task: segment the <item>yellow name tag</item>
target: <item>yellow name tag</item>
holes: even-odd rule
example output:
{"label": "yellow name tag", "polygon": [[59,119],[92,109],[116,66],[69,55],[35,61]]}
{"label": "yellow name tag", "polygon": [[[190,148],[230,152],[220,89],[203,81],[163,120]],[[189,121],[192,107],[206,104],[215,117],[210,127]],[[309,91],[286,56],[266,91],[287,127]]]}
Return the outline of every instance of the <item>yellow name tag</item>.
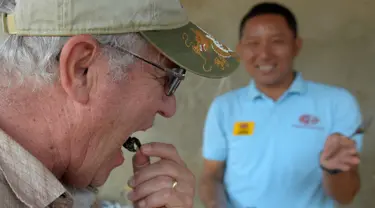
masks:
{"label": "yellow name tag", "polygon": [[236,122],[234,125],[233,134],[237,136],[240,135],[252,135],[254,131],[255,123],[253,122]]}

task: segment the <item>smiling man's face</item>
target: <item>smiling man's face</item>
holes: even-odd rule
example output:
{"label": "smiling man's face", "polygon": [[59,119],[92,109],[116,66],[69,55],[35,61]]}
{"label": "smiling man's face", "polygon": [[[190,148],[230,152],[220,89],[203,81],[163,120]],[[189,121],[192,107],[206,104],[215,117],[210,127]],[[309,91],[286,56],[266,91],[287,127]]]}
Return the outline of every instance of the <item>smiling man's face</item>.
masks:
{"label": "smiling man's face", "polygon": [[301,41],[293,32],[289,27],[285,18],[280,15],[268,14],[263,14],[249,19],[245,25],[241,39],[238,45],[238,51],[249,73],[259,85],[270,86],[280,84],[285,79],[292,74],[293,66],[293,62],[299,51],[301,46]]}

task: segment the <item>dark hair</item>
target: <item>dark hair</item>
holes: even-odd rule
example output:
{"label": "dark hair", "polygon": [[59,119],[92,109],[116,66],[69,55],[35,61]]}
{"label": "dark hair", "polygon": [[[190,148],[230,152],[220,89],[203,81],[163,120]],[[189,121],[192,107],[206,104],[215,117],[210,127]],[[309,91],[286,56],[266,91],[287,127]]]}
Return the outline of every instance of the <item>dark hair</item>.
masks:
{"label": "dark hair", "polygon": [[245,14],[241,21],[239,34],[241,39],[243,35],[243,32],[246,22],[250,19],[256,16],[267,14],[273,14],[280,15],[285,18],[286,21],[289,27],[293,32],[294,33],[294,37],[297,37],[298,33],[297,22],[295,16],[289,9],[282,5],[278,3],[272,2],[267,2],[265,3],[261,3],[257,4],[249,10],[249,12]]}

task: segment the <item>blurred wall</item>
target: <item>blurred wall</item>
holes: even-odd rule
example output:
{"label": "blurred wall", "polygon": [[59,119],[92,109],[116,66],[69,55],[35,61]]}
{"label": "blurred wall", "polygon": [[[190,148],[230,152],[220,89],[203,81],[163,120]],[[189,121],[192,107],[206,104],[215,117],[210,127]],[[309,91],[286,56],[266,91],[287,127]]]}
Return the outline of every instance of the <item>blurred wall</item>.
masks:
{"label": "blurred wall", "polygon": [[[312,1],[302,0],[284,0],[279,2],[284,3],[295,12],[298,20],[301,34],[304,40],[304,44],[301,55],[296,59],[296,69],[301,72],[305,78],[326,83],[345,87],[355,94],[359,100],[363,113],[375,115],[375,11],[375,0],[331,0],[327,1],[319,0]],[[208,106],[214,97],[227,91],[247,84],[250,78],[241,66],[235,73],[225,80],[209,80],[189,74],[186,80],[177,91],[177,114],[171,119],[157,118],[153,129],[139,135],[143,142],[158,141],[173,143],[194,173],[199,176],[201,168],[201,155],[202,129]],[[243,14],[255,3],[260,2],[253,0],[181,0],[192,20],[214,35],[233,49],[237,43],[238,31],[238,26]],[[362,208],[371,208],[375,206],[375,126],[374,124],[365,138],[361,169],[362,181],[362,189],[354,204],[349,207]],[[126,158],[125,164],[114,171],[105,185],[101,188],[100,197],[105,199],[116,200],[126,203],[126,199],[122,195],[123,188],[131,174],[131,154],[125,152]],[[196,207],[201,207],[198,197],[196,197]]]}

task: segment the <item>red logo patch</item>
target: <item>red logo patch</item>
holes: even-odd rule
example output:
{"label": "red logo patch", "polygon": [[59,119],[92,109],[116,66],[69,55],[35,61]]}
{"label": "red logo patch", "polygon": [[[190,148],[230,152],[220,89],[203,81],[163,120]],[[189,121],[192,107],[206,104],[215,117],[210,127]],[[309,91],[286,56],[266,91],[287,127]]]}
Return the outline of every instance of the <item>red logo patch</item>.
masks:
{"label": "red logo patch", "polygon": [[249,124],[248,126],[248,123],[242,123],[244,124],[240,124],[240,128],[243,129],[248,128]]}
{"label": "red logo patch", "polygon": [[319,129],[323,129],[323,127],[318,125],[320,123],[320,119],[316,116],[315,116],[308,114],[304,114],[300,116],[298,120],[299,122],[299,124],[294,124],[293,126],[297,128],[302,128]]}
{"label": "red logo patch", "polygon": [[307,114],[303,114],[305,115],[301,115],[299,119],[300,123],[302,123],[304,125],[314,125],[318,124],[320,120],[319,119],[318,117]]}

